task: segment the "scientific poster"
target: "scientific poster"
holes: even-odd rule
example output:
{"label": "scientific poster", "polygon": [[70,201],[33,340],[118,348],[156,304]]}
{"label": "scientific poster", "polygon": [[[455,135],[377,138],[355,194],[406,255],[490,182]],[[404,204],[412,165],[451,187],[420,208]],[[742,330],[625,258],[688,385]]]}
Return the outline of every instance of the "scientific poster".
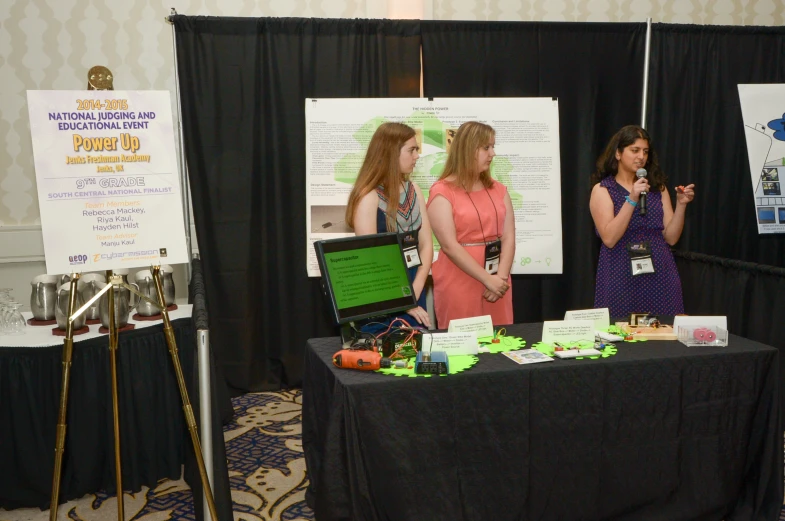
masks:
{"label": "scientific poster", "polygon": [[430,187],[441,176],[453,134],[464,121],[478,121],[488,124],[496,130],[496,155],[491,166],[491,176],[508,187],[516,219],[516,257],[512,267],[513,274],[561,274],[563,265],[562,248],[558,101],[550,98],[419,98],[363,99],[306,99],[306,189],[308,253],[307,268],[309,276],[320,276],[313,246],[314,241],[353,235],[345,220],[345,212],[348,196],[361,166],[371,137],[380,124],[389,121],[405,123],[415,129],[421,154],[411,179],[419,185],[427,200]]}
{"label": "scientific poster", "polygon": [[189,262],[186,245],[180,183],[177,168],[169,91],[106,91],[28,91],[28,104],[47,273],[52,274],[138,267]]}
{"label": "scientific poster", "polygon": [[750,168],[751,182],[759,234],[785,233],[785,196],[782,183],[785,172],[785,85],[781,84],[738,84]]}

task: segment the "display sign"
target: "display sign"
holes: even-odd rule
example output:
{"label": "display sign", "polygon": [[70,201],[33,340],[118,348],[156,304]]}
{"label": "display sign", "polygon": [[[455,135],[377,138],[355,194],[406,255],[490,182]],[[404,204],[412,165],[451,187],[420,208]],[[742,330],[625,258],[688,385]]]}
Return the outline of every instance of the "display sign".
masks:
{"label": "display sign", "polygon": [[759,234],[785,233],[785,195],[782,182],[785,175],[785,101],[785,84],[740,84],[738,87],[747,147],[756,220]]}
{"label": "display sign", "polygon": [[28,104],[47,273],[53,274],[183,263],[189,262],[186,244],[180,184],[177,167],[169,91],[92,91],[28,91]]}
{"label": "display sign", "polygon": [[492,319],[491,315],[482,315],[484,316],[471,317],[460,319],[451,319],[448,326],[448,332],[470,332],[475,333],[478,338],[494,336]]}
{"label": "display sign", "polygon": [[569,310],[565,312],[564,321],[575,320],[590,320],[594,321],[595,330],[600,331],[606,331],[610,324],[609,308],[595,308],[597,309],[573,310]]}
{"label": "display sign", "polygon": [[550,344],[557,342],[561,342],[575,345],[580,342],[593,342],[595,338],[595,325],[593,320],[565,320],[563,321],[547,321],[543,322],[542,342]]}
{"label": "display sign", "polygon": [[[516,253],[511,272],[517,274],[562,273],[562,240],[558,101],[551,98],[407,98],[395,99],[364,98],[360,99],[306,99],[306,184],[307,270],[309,276],[319,276],[319,268],[312,245],[314,241],[352,235],[354,231],[346,225],[345,214],[348,197],[362,164],[373,132],[384,122],[400,122],[414,128],[420,149],[420,157],[411,178],[419,185],[427,200],[430,187],[441,176],[454,134],[465,121],[480,121],[495,128],[495,157],[491,165],[491,176],[507,187],[515,214]],[[434,248],[438,257],[439,244],[434,241]]]}
{"label": "display sign", "polygon": [[478,343],[476,333],[470,332],[466,332],[454,333],[448,332],[446,333],[435,333],[423,334],[422,341],[422,351],[426,353],[441,351],[445,352],[448,356],[455,355],[474,355],[478,354]]}

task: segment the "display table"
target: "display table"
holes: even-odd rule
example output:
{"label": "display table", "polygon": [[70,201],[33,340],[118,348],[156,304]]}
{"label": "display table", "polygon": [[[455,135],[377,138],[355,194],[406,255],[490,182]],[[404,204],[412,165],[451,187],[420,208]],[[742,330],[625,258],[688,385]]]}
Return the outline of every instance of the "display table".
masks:
{"label": "display table", "polygon": [[[53,473],[55,438],[61,386],[63,337],[52,336],[52,326],[28,326],[24,336],[0,336],[0,494],[0,507],[7,509],[23,507],[49,508]],[[142,486],[154,487],[163,478],[180,479],[184,463],[186,479],[196,493],[201,490],[190,440],[184,418],[182,403],[162,326],[160,321],[135,322],[135,330],[119,333],[118,375],[123,482],[125,491],[139,491]],[[97,333],[100,324],[90,326],[91,333],[75,337],[68,406],[68,423],[60,495],[62,502],[102,490],[113,493],[115,489],[114,446],[108,337]],[[190,305],[182,305],[170,314],[190,398],[198,418],[199,395],[196,383],[196,345]],[[216,503],[221,521],[233,519],[220,415],[213,414],[213,439],[216,447],[214,461]]]}
{"label": "display table", "polygon": [[[742,521],[777,520],[783,503],[783,441],[779,415],[778,350],[734,335],[726,348],[689,348],[673,340],[618,344],[617,355],[599,360],[566,360],[519,366],[503,355],[481,354],[479,363],[466,372],[444,377],[410,378],[334,368],[330,356],[340,348],[338,338],[311,339],[306,347],[303,392],[303,443],[310,483],[306,497],[318,520],[540,520],[725,520]],[[508,334],[523,337],[529,345],[541,339],[541,323],[508,326]]]}

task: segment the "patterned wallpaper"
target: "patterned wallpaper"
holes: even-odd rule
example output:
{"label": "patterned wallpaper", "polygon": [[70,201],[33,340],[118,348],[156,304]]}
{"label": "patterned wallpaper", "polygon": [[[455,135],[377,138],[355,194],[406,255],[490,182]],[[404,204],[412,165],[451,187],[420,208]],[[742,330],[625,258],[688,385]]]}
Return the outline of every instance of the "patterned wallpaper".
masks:
{"label": "patterned wallpaper", "polygon": [[115,88],[170,90],[174,94],[174,71],[171,26],[164,21],[171,6],[180,13],[191,15],[361,18],[380,15],[380,5],[403,4],[419,6],[419,12],[433,13],[433,19],[532,21],[595,21],[642,22],[649,16],[656,22],[739,25],[785,25],[785,0],[255,0],[3,0],[0,8],[0,226],[40,225],[26,103],[26,89],[86,89],[86,74],[91,65],[107,65],[115,75]]}

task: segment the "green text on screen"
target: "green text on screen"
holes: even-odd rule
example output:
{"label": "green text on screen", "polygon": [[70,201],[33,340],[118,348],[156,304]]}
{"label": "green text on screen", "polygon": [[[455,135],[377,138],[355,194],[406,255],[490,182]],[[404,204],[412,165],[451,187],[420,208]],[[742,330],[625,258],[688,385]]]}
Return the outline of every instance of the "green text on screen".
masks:
{"label": "green text on screen", "polygon": [[410,285],[398,244],[380,246],[336,253],[326,253],[325,258],[338,309],[342,309],[402,298],[411,295]]}

